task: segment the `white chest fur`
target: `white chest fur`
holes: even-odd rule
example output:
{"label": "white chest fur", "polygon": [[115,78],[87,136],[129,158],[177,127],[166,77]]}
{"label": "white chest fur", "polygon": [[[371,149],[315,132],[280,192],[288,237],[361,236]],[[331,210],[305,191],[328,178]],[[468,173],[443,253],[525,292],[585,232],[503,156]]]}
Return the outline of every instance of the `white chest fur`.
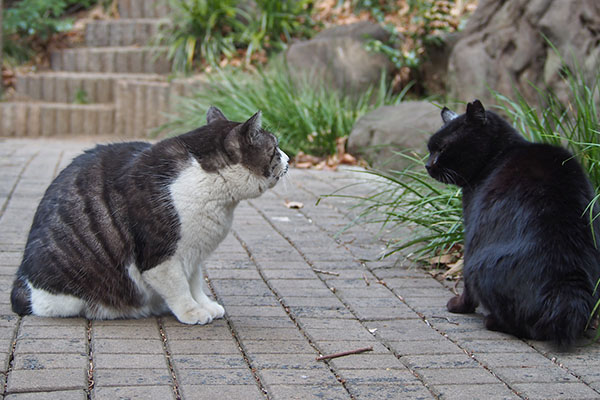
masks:
{"label": "white chest fur", "polygon": [[176,257],[180,258],[184,265],[197,265],[212,253],[221,241],[225,238],[231,227],[234,209],[238,202],[233,197],[230,191],[228,182],[218,173],[205,172],[195,159],[191,159],[188,167],[184,169],[170,187],[170,192],[174,207],[179,218],[180,228],[180,238],[177,244]]}

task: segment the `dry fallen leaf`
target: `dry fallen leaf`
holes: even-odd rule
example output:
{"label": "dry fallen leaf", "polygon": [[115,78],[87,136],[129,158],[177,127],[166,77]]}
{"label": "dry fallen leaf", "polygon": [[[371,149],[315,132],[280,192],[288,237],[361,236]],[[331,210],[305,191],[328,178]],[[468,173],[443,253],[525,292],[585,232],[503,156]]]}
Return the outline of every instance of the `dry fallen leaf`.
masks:
{"label": "dry fallen leaf", "polygon": [[457,261],[456,262],[451,264],[447,264],[447,265],[450,269],[445,272],[442,276],[446,278],[449,276],[454,275],[462,271],[464,263],[464,258],[463,260],[462,258]]}

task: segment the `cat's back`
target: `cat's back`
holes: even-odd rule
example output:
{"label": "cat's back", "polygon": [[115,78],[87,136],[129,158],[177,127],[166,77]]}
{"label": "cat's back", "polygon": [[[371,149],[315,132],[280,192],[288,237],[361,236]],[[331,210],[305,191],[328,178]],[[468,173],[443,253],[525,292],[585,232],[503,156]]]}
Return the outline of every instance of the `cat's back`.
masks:
{"label": "cat's back", "polygon": [[[504,243],[509,247],[529,251],[524,248],[530,245],[539,248],[559,248],[582,251],[593,246],[593,237],[586,211],[594,195],[591,185],[581,166],[569,151],[559,147],[545,144],[528,143],[509,150],[486,179],[467,196],[468,202],[465,208],[465,225],[467,237],[473,244],[484,243]],[[478,246],[471,246],[475,251]]]}

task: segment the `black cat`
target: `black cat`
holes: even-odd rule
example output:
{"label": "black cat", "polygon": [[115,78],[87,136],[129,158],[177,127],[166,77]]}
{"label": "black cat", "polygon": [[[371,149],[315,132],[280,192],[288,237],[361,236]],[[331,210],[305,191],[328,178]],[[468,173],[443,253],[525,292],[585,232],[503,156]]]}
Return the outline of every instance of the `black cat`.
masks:
{"label": "black cat", "polygon": [[428,145],[430,156],[426,166],[430,176],[442,182],[462,187],[465,236],[464,271],[465,288],[462,295],[448,300],[448,311],[456,313],[472,313],[480,302],[489,312],[485,319],[485,328],[513,334],[518,337],[554,341],[561,347],[569,346],[584,330],[597,295],[593,290],[600,275],[600,253],[596,245],[600,245],[600,223],[597,219],[590,227],[590,212],[587,208],[594,196],[594,191],[581,166],[566,149],[549,145],[528,142],[497,114],[485,110],[479,100],[467,105],[466,113],[459,116],[445,107],[442,111],[443,127],[430,138]]}

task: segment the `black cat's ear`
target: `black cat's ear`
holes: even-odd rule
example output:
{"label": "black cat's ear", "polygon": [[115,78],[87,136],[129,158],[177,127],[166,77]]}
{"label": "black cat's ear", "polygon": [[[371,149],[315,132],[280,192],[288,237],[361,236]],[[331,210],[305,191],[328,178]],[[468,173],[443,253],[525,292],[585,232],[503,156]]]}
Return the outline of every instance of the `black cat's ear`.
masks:
{"label": "black cat's ear", "polygon": [[466,114],[466,118],[468,122],[473,123],[484,125],[486,121],[486,115],[485,110],[481,102],[477,99],[470,103],[467,104]]}
{"label": "black cat's ear", "polygon": [[261,132],[262,122],[262,115],[261,111],[258,111],[241,126],[240,133],[246,137],[250,145],[256,143],[257,138]]}
{"label": "black cat's ear", "polygon": [[225,116],[220,109],[214,106],[210,106],[207,112],[207,123],[209,124],[215,121],[221,120],[228,121],[228,120]]}
{"label": "black cat's ear", "polygon": [[444,123],[448,123],[450,121],[458,117],[458,114],[451,110],[446,107],[444,107],[441,112],[441,116]]}

